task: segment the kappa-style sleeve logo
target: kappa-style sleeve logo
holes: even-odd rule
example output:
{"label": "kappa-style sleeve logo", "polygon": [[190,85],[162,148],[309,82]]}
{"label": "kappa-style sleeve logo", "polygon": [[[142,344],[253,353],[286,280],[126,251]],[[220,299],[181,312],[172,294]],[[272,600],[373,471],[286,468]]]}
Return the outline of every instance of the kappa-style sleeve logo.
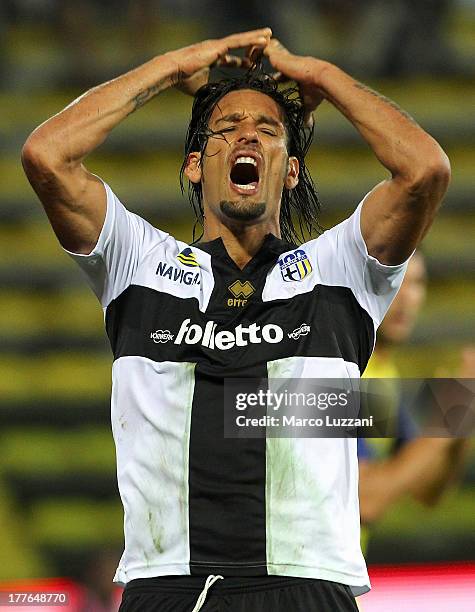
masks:
{"label": "kappa-style sleeve logo", "polygon": [[182,264],[188,267],[201,267],[195,255],[190,247],[187,247],[180,252],[177,256],[177,260]]}
{"label": "kappa-style sleeve logo", "polygon": [[301,281],[311,273],[313,269],[310,261],[307,255],[303,249],[298,249],[283,256],[278,260],[283,280],[287,282],[296,281]]}

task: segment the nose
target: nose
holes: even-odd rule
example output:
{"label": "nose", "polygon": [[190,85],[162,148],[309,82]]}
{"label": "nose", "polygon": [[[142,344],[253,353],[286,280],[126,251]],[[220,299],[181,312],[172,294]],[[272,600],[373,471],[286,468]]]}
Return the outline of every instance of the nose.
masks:
{"label": "nose", "polygon": [[241,143],[248,143],[257,144],[259,139],[258,138],[258,134],[257,130],[255,126],[247,125],[242,125],[239,134],[238,141]]}

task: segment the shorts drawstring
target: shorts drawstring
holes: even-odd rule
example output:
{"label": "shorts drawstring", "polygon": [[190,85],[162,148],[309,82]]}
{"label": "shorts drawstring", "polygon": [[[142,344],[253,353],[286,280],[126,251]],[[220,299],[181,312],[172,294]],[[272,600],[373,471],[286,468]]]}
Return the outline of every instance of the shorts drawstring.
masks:
{"label": "shorts drawstring", "polygon": [[205,602],[208,589],[218,580],[224,577],[220,575],[209,575],[206,580],[205,585],[192,611],[193,612],[197,612],[201,609]]}

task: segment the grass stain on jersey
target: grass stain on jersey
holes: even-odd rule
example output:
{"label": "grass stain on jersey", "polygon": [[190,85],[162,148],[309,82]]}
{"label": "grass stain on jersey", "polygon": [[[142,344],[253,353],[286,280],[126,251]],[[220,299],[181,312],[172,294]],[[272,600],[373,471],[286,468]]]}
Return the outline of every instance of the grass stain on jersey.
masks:
{"label": "grass stain on jersey", "polygon": [[163,528],[157,524],[156,519],[152,512],[149,509],[148,516],[148,521],[152,538],[153,543],[156,550],[159,554],[163,553],[162,543],[163,533]]}
{"label": "grass stain on jersey", "polygon": [[[266,496],[267,552],[268,563],[278,565],[278,571],[283,572],[303,562],[307,554],[306,542],[319,542],[319,533],[327,519],[317,512],[325,497],[310,466],[306,464],[305,458],[299,448],[299,444],[304,441],[297,438],[267,438],[266,443],[267,469]],[[322,460],[318,456],[315,461]]]}

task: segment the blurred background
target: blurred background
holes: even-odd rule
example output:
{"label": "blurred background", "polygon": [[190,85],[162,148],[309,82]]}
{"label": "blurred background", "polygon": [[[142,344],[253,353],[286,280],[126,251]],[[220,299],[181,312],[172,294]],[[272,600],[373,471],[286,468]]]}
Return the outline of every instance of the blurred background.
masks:
{"label": "blurred background", "polygon": [[[442,367],[448,375],[456,375],[462,347],[475,341],[475,199],[474,195],[475,141],[475,0],[281,0],[234,3],[182,0],[1,0],[0,15],[0,373],[0,580],[63,576],[79,580],[106,595],[122,547],[123,521],[115,474],[115,456],[109,421],[111,352],[106,341],[101,309],[73,263],[63,254],[20,165],[20,149],[31,130],[90,87],[114,77],[157,54],[207,38],[268,25],[291,51],[328,59],[396,101],[442,144],[452,162],[453,180],[442,210],[424,244],[429,277],[428,298],[411,342],[396,351],[396,362],[403,376],[430,377]],[[178,177],[191,99],[169,90],[123,122],[86,165],[109,183],[127,207],[182,240],[190,241],[194,220],[187,202],[180,194]],[[436,508],[428,510],[406,499],[392,509],[373,531],[368,552],[368,563],[453,562],[475,560],[475,456],[473,446],[456,488],[448,492]],[[322,104],[316,118],[316,132],[308,163],[324,206],[323,225],[329,227],[349,215],[364,195],[388,175],[356,132],[329,104]]]}

